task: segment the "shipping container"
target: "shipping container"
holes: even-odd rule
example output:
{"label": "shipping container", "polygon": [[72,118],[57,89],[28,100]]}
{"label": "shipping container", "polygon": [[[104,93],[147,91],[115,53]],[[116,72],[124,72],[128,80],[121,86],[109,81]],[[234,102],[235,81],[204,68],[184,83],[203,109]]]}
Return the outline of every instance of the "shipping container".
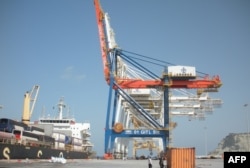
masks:
{"label": "shipping container", "polygon": [[187,66],[168,66],[168,75],[172,78],[195,78],[196,76],[196,71],[195,67]]}
{"label": "shipping container", "polygon": [[71,150],[76,151],[82,151],[82,146],[79,146],[73,145],[73,149]]}
{"label": "shipping container", "polygon": [[11,139],[15,138],[15,135],[12,133],[4,132],[0,131],[0,139]]}
{"label": "shipping container", "polygon": [[195,168],[195,148],[169,148],[167,154],[167,168]]}
{"label": "shipping container", "polygon": [[63,142],[64,144],[65,140],[65,135],[60,133],[53,133],[52,136],[55,140],[55,141],[59,142]]}
{"label": "shipping container", "polygon": [[61,150],[65,149],[65,144],[60,142],[55,142],[55,149],[61,149]]}
{"label": "shipping container", "polygon": [[150,89],[131,89],[130,91],[132,92],[129,94],[134,95],[150,95]]}
{"label": "shipping container", "polygon": [[81,146],[82,144],[82,139],[76,138],[72,138],[73,140],[72,139],[72,144],[76,146]]}

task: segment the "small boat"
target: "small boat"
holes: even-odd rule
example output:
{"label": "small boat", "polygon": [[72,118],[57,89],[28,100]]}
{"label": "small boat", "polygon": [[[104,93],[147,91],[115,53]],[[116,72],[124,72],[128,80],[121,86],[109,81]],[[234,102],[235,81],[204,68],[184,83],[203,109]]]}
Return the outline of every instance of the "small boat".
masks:
{"label": "small boat", "polygon": [[65,164],[67,162],[65,158],[61,157],[54,157],[52,156],[50,160],[51,163],[60,163]]}

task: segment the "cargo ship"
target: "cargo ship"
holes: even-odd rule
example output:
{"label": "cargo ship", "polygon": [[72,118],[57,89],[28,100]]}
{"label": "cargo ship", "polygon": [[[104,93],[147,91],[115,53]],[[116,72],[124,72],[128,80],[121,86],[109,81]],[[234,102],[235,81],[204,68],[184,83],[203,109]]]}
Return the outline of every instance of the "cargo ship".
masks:
{"label": "cargo ship", "polygon": [[[49,159],[52,157],[61,157],[67,159],[89,159],[93,152],[92,149],[93,145],[90,141],[90,123],[77,123],[73,117],[63,117],[63,110],[66,106],[64,103],[63,98],[61,98],[58,104],[58,114],[55,118],[47,117],[42,117],[37,121],[33,122],[29,122],[17,121],[7,118],[0,118],[0,159],[8,159],[6,160],[15,159]],[[26,95],[25,99],[30,96]]]}

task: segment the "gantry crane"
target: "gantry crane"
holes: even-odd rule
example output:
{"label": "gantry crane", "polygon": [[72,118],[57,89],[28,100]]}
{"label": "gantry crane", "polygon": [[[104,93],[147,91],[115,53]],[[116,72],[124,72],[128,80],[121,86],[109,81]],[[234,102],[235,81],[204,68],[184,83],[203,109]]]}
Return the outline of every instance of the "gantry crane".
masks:
{"label": "gantry crane", "polygon": [[40,86],[36,85],[34,85],[31,91],[27,91],[24,96],[24,102],[23,109],[22,122],[26,124],[30,124],[30,119],[34,109],[38,94]]}
{"label": "gantry crane", "polygon": [[[107,111],[105,130],[105,153],[107,157],[112,157],[114,147],[114,143],[117,138],[125,138],[148,137],[161,138],[163,142],[164,150],[167,146],[169,141],[169,130],[170,126],[169,119],[169,89],[197,89],[200,91],[216,91],[222,84],[218,75],[211,78],[207,75],[202,77],[197,77],[195,68],[186,66],[164,66],[162,75],[157,75],[134,59],[130,56],[131,52],[128,52],[119,48],[115,41],[114,33],[110,25],[108,13],[104,13],[98,0],[94,0],[95,9],[102,57],[104,76],[106,81],[109,86],[109,93]],[[164,114],[161,121],[152,115],[139,103],[129,94],[130,90],[135,89],[160,89],[163,94],[164,110]],[[138,128],[140,129],[125,129],[123,123],[118,121],[122,110],[123,116],[126,112],[126,108],[121,108],[121,104],[128,104],[134,109],[130,112],[139,121],[143,122],[143,125],[146,125],[146,129]],[[133,77],[124,73],[125,69],[125,62],[130,65],[141,71],[148,78],[140,78],[135,76]]]}
{"label": "gantry crane", "polygon": [[212,112],[214,108],[220,107],[222,103],[221,99],[215,99],[210,97],[206,91],[203,95],[198,94],[196,95],[190,92],[185,91],[182,89],[175,89],[175,92],[179,92],[177,93],[171,93],[170,96],[170,103],[169,107],[171,110],[171,115],[174,116],[188,116],[190,119],[195,118],[202,119],[205,117],[205,113],[210,113]]}

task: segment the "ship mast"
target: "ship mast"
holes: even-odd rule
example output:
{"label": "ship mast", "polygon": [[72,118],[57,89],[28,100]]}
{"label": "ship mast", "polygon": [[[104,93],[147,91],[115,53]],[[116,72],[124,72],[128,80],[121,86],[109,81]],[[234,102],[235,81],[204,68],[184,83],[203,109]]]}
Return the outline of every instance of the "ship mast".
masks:
{"label": "ship mast", "polygon": [[61,98],[60,99],[58,105],[58,119],[63,119],[62,115],[63,117],[63,108],[67,107],[66,106],[64,103],[64,101],[63,97]]}

